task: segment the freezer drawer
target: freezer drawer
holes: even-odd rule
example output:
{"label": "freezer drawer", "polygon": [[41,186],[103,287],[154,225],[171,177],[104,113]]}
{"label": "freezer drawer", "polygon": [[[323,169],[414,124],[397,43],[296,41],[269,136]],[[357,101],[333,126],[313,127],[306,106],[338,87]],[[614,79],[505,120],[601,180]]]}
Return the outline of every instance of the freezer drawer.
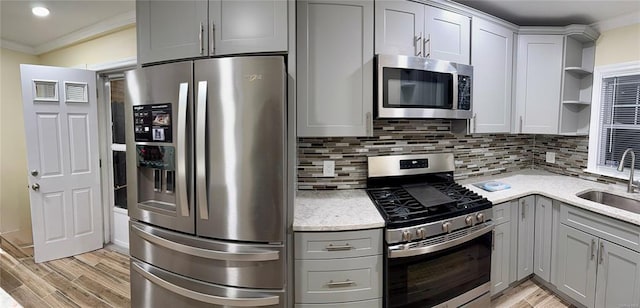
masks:
{"label": "freezer drawer", "polygon": [[285,307],[283,290],[266,290],[244,289],[221,286],[207,283],[184,277],[165,271],[145,263],[131,259],[131,281],[132,293],[137,295],[132,297],[131,306],[140,308],[149,307],[218,307],[222,308],[245,307]]}
{"label": "freezer drawer", "polygon": [[284,285],[284,276],[285,266],[283,245],[252,244],[239,244],[206,239],[178,233],[162,229],[137,222],[130,221],[130,250],[131,256],[159,268],[192,278],[212,283],[245,288],[272,289],[282,289]]}

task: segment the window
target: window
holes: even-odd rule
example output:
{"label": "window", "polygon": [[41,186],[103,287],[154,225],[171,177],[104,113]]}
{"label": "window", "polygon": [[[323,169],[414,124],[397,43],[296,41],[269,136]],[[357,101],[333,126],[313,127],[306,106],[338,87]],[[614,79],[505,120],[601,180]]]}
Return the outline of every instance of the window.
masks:
{"label": "window", "polygon": [[[622,173],[615,171],[624,151],[631,147],[638,156],[634,168],[640,170],[640,62],[621,65],[609,66],[596,69],[594,87],[589,149],[588,171],[601,174],[623,178],[627,177]],[[628,157],[625,162],[625,167],[630,167],[631,161]]]}

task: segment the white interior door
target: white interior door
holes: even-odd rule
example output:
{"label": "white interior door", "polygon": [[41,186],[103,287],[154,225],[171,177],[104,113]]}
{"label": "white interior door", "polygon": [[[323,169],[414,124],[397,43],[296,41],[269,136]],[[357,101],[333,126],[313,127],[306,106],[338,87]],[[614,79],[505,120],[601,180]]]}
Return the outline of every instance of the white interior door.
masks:
{"label": "white interior door", "polygon": [[32,224],[34,244],[34,256],[36,263],[74,255],[101,248],[103,244],[102,212],[100,200],[100,185],[96,83],[96,77],[94,71],[22,64],[21,74],[25,124]]}

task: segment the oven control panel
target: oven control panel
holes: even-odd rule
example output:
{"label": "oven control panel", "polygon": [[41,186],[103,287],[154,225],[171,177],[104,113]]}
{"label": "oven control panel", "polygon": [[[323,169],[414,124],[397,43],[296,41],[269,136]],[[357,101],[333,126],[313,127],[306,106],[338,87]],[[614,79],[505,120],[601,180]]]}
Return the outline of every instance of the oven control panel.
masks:
{"label": "oven control panel", "polygon": [[429,163],[428,159],[410,159],[408,160],[400,160],[400,169],[412,169],[423,168],[427,168],[429,167]]}

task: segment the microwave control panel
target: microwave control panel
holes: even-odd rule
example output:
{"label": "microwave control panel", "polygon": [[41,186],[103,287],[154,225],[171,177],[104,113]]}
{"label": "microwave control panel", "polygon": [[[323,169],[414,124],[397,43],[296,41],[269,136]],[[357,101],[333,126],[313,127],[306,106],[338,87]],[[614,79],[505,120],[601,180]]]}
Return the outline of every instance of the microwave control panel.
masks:
{"label": "microwave control panel", "polygon": [[471,87],[472,81],[470,76],[458,75],[458,109],[463,110],[471,110]]}

